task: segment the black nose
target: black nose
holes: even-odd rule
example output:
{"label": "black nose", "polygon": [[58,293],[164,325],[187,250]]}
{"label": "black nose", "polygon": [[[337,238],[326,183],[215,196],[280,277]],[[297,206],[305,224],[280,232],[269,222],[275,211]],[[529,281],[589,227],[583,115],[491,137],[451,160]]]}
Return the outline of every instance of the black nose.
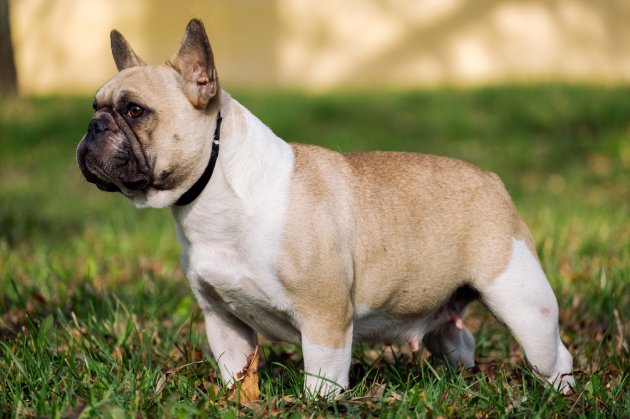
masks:
{"label": "black nose", "polygon": [[119,127],[117,126],[113,116],[107,112],[100,112],[95,114],[91,120],[88,127],[89,132],[93,134],[100,134],[106,131],[110,131],[117,132]]}
{"label": "black nose", "polygon": [[109,129],[108,123],[104,119],[99,117],[95,117],[90,121],[88,129],[93,133],[95,134],[103,132]]}

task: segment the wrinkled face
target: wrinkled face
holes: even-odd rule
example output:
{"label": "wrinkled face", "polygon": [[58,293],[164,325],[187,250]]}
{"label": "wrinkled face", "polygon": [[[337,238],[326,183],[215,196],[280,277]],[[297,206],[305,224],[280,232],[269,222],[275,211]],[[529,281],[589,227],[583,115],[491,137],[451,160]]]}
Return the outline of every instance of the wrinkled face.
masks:
{"label": "wrinkled face", "polygon": [[199,157],[207,154],[209,115],[193,106],[182,90],[183,80],[179,73],[166,65],[132,67],[120,72],[97,92],[93,104],[95,112],[88,126],[88,130],[78,146],[77,159],[80,168],[87,181],[106,191],[119,191],[132,200],[137,207],[161,207],[170,205],[194,183],[205,165]]}
{"label": "wrinkled face", "polygon": [[211,48],[202,22],[193,18],[189,23],[179,50],[165,65],[148,66],[131,48],[122,35],[115,30],[111,32],[112,52],[119,73],[107,82],[96,94],[93,105],[95,112],[77,149],[77,159],[80,169],[87,181],[106,191],[119,191],[132,200],[136,207],[162,207],[174,204],[196,181],[202,173],[210,155],[212,127],[218,108],[218,82]]}

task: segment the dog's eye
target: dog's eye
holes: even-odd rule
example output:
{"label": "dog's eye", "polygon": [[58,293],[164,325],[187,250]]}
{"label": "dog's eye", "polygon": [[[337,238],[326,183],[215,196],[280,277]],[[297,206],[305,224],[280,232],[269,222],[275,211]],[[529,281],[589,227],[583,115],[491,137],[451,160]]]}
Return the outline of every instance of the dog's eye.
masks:
{"label": "dog's eye", "polygon": [[97,108],[97,104],[96,99],[94,99],[92,105],[93,109],[96,110]]}
{"label": "dog's eye", "polygon": [[126,115],[132,118],[137,118],[144,114],[144,109],[138,105],[131,103],[133,104],[129,104],[127,108]]}

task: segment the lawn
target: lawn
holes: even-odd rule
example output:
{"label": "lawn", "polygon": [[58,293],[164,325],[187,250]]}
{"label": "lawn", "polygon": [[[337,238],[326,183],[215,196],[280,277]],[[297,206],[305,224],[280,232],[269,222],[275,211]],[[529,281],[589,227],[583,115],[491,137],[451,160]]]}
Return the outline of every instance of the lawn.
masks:
{"label": "lawn", "polygon": [[535,380],[513,337],[476,302],[465,321],[475,333],[477,369],[453,372],[436,363],[424,352],[411,356],[405,346],[357,345],[353,353],[352,389],[335,402],[303,399],[300,347],[264,341],[259,371],[261,395],[257,402],[242,404],[226,398],[226,390],[218,383],[216,365],[208,354],[202,316],[178,266],[178,247],[169,210],[136,210],[120,194],[105,194],[83,180],[74,160],[74,152],[91,116],[91,98],[28,98],[0,103],[0,415],[67,417],[86,416],[235,416],[244,415],[469,416],[490,417],[507,415],[629,417],[630,409],[630,87],[545,85],[491,87],[469,90],[448,89],[402,92],[353,92],[317,96],[294,92],[232,92],[234,96],[286,140],[318,144],[342,151],[375,149],[417,151],[458,157],[500,174],[532,232],[544,267],[559,300],[562,338],[575,358],[577,393],[564,398]]}

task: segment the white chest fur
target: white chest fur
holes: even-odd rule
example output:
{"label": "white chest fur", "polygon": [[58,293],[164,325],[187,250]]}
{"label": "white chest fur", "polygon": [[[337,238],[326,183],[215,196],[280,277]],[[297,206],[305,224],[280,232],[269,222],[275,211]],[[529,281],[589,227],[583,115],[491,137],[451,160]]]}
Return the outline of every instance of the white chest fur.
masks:
{"label": "white chest fur", "polygon": [[289,145],[276,137],[272,132],[233,100],[224,112],[219,160],[213,176],[200,197],[188,207],[174,209],[182,255],[182,267],[202,308],[206,311],[225,310],[253,328],[273,337],[291,341],[299,341],[299,334],[294,325],[293,309],[277,277],[277,268],[283,224],[293,164],[293,153]]}

